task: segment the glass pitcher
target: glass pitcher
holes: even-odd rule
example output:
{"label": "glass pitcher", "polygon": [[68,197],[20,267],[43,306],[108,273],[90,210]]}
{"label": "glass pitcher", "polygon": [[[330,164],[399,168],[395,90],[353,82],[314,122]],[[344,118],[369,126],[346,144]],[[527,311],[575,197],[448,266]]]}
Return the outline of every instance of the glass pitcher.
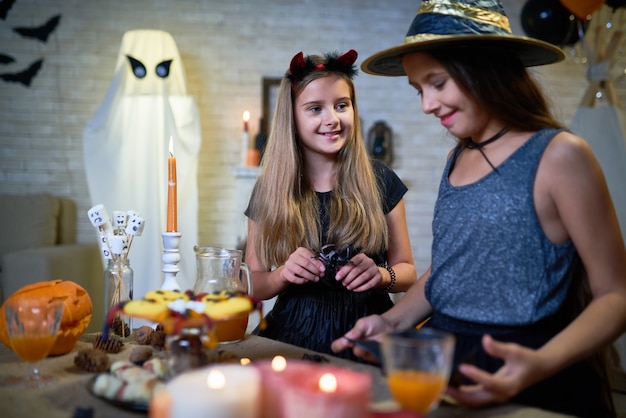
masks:
{"label": "glass pitcher", "polygon": [[[241,291],[247,294],[252,294],[252,283],[250,270],[246,263],[242,261],[243,254],[242,250],[233,250],[217,247],[205,247],[193,246],[196,254],[197,275],[193,289],[194,294],[205,293],[216,293],[224,290],[229,291]],[[242,339],[247,328],[249,312],[230,319],[218,322],[216,326],[217,337],[220,343],[238,342]]]}

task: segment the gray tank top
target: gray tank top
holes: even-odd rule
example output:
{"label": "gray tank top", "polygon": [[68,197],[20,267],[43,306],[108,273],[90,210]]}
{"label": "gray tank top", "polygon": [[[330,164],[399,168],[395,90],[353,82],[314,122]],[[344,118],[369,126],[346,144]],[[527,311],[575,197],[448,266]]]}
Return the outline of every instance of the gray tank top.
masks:
{"label": "gray tank top", "polygon": [[435,207],[433,223],[432,271],[424,289],[434,311],[460,320],[493,325],[528,325],[557,312],[566,296],[569,285],[567,271],[574,258],[576,250],[571,241],[561,244],[555,244],[548,240],[541,229],[533,204],[533,186],[538,164],[548,144],[560,130],[545,129],[538,132],[493,171],[475,183],[458,187],[452,186],[449,181],[450,169],[456,155],[449,159],[444,170]]}

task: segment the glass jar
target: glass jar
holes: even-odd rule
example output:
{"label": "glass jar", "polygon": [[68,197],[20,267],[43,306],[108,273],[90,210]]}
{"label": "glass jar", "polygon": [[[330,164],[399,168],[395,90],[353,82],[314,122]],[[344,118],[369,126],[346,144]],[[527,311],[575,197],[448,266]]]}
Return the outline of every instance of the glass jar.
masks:
{"label": "glass jar", "polygon": [[[194,294],[209,293],[218,293],[222,291],[228,291],[233,292],[240,291],[248,294],[252,294],[252,280],[251,272],[247,264],[242,261],[244,253],[240,250],[233,250],[217,247],[202,247],[195,245],[194,249],[196,253],[197,275],[193,290]],[[216,321],[216,336],[221,344],[235,343],[243,339],[246,331],[249,319],[249,312],[245,312],[220,321]]]}
{"label": "glass jar", "polygon": [[204,327],[189,327],[181,329],[178,335],[166,337],[167,362],[169,375],[170,378],[187,371],[205,366],[209,363],[209,357],[204,349],[204,344],[203,340],[206,336],[208,332]]}
{"label": "glass jar", "polygon": [[[128,259],[109,259],[106,267],[104,271],[105,295],[104,305],[105,307],[105,321],[110,310],[117,305],[122,302],[128,301],[133,299],[133,279],[134,273],[131,267]],[[129,337],[132,331],[132,327],[131,318],[119,313],[114,319],[109,330],[120,337]]]}

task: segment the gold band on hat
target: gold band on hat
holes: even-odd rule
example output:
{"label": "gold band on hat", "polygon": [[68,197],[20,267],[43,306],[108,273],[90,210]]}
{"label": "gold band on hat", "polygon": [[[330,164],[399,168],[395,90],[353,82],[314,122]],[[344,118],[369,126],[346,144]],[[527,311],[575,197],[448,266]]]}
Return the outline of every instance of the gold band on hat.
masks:
{"label": "gold band on hat", "polygon": [[414,35],[405,37],[404,42],[405,44],[409,44],[419,42],[429,41],[433,40],[449,38],[452,36],[450,35],[428,34],[416,34],[418,35]]}
{"label": "gold band on hat", "polygon": [[[505,30],[508,34],[512,34],[509,19],[503,14],[494,12],[460,3],[447,0],[441,0],[437,2],[422,1],[419,9],[418,14],[425,13],[433,13],[473,20],[477,22],[494,26]],[[410,43],[427,39],[432,39],[433,35],[419,34],[405,37],[405,43]],[[440,37],[441,35],[433,37]]]}

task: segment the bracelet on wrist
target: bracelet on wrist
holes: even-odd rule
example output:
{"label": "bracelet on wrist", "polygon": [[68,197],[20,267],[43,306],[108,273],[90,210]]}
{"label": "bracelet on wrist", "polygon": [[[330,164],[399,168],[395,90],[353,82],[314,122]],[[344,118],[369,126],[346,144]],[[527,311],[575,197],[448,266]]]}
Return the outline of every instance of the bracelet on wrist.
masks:
{"label": "bracelet on wrist", "polygon": [[384,267],[389,273],[391,279],[389,285],[384,290],[390,293],[396,282],[396,274],[392,267],[387,264],[389,263],[386,262],[382,264],[381,263],[380,267]]}

